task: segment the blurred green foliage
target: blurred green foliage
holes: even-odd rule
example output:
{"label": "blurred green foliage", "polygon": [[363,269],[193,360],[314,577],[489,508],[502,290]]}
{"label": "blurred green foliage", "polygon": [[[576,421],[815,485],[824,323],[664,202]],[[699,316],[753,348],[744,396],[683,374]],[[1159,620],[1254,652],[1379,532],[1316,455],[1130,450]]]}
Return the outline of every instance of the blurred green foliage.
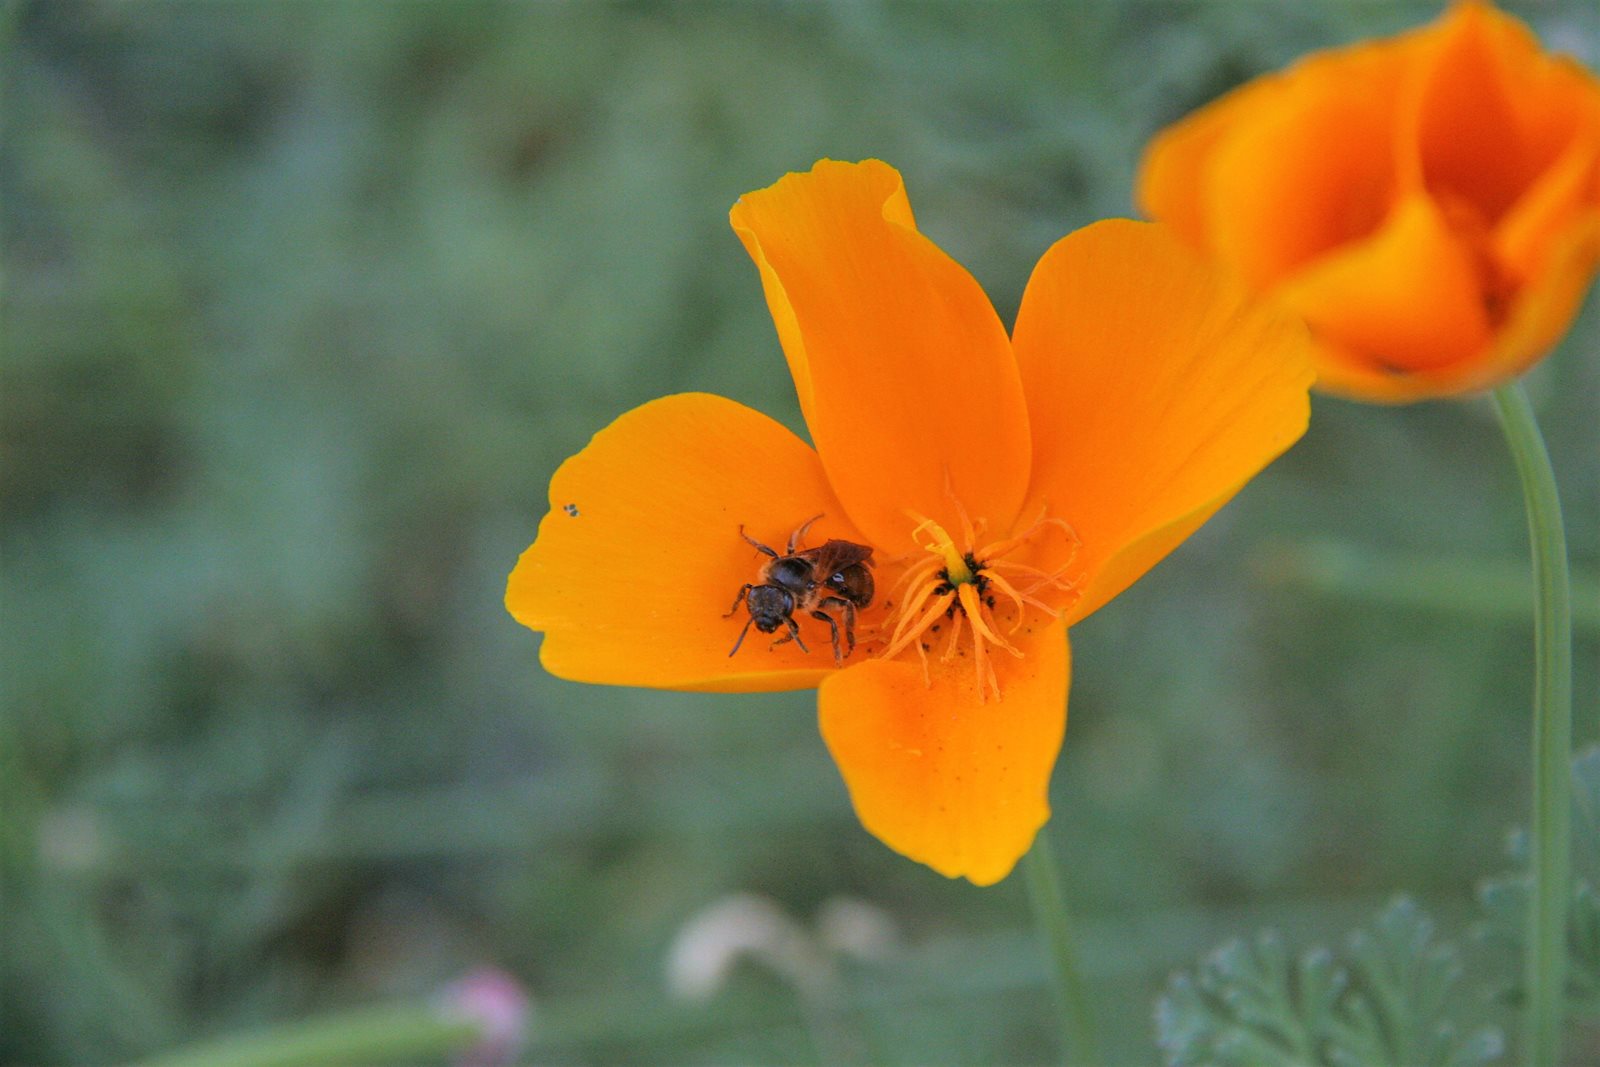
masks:
{"label": "blurred green foliage", "polygon": [[[3,5],[3,366],[0,382],[0,678],[1,1062],[103,1063],[275,1021],[427,991],[480,962],[505,967],[538,999],[529,1061],[807,1062],[820,1054],[791,989],[750,967],[704,1005],[669,1000],[662,963],[681,924],[726,893],[761,892],[804,919],[841,894],[882,908],[903,933],[898,956],[842,966],[847,1044],[875,1063],[1012,1062],[1051,1057],[1050,995],[1018,880],[981,892],[890,855],[860,829],[815,731],[812,696],[711,697],[575,687],[542,674],[534,637],[502,612],[503,577],[535,531],[553,468],[620,411],[671,390],[717,391],[799,424],[756,275],[724,222],[733,199],[819,157],[883,156],[903,170],[923,228],[978,276],[1009,321],[1032,265],[1053,239],[1099,216],[1126,214],[1137,151],[1148,134],[1240,80],[1315,48],[1422,22],[1433,4],[1046,3],[59,3]],[[1319,399],[1309,436],[1149,578],[1076,630],[1072,727],[1054,785],[1055,833],[1110,1048],[1122,1063],[1155,1059],[1150,1011],[1167,971],[1227,936],[1271,922],[1290,935],[1327,936],[1404,888],[1450,927],[1526,806],[1531,630],[1501,578],[1527,551],[1517,484],[1489,409],[1479,400],[1388,410]],[[1562,481],[1575,569],[1600,567],[1600,329],[1592,300],[1585,319],[1529,382]],[[1480,559],[1493,588],[1462,567],[1461,595],[1385,601],[1294,562],[1325,539],[1373,557]],[[1597,58],[1600,14],[1581,0],[1524,8],[1545,39]],[[1597,632],[1578,631],[1578,743],[1596,740]]]}
{"label": "blurred green foliage", "polygon": [[[1506,1005],[1527,1005],[1522,969],[1530,892],[1528,832],[1520,829],[1508,837],[1512,871],[1480,882],[1480,914],[1470,933],[1497,961],[1485,961],[1477,988],[1463,981],[1462,953],[1452,941],[1436,939],[1434,922],[1410,899],[1399,896],[1368,926],[1346,936],[1341,957],[1320,946],[1293,956],[1275,931],[1263,931],[1250,943],[1236,937],[1209,955],[1194,971],[1174,974],[1156,1008],[1157,1035],[1168,1064],[1180,1067],[1468,1067],[1497,1062],[1508,1050],[1501,1030],[1480,1025],[1485,1013],[1503,1016]],[[1574,852],[1566,985],[1567,1011],[1581,1029],[1600,1018],[1600,745],[1579,754],[1572,762]],[[1589,1062],[1597,1046],[1587,1040],[1572,1062]]]}
{"label": "blurred green foliage", "polygon": [[[1573,857],[1573,891],[1569,919],[1567,988],[1570,1012],[1594,1026],[1596,1035],[1600,1037],[1600,746],[1579,754],[1574,763],[1573,831],[1576,845]],[[1475,932],[1487,945],[1504,950],[1511,959],[1524,950],[1530,889],[1528,873],[1529,835],[1522,831],[1510,836],[1509,857],[1516,866],[1508,873],[1484,881],[1478,889],[1483,918]],[[1500,984],[1499,994],[1515,1000],[1525,996],[1522,974],[1508,967]]]}
{"label": "blurred green foliage", "polygon": [[1496,1061],[1505,1050],[1504,1036],[1492,1029],[1475,1029],[1480,1005],[1458,991],[1462,968],[1455,946],[1435,941],[1433,921],[1404,896],[1385,909],[1370,926],[1349,936],[1343,960],[1321,947],[1293,957],[1276,935],[1262,934],[1251,944],[1235,939],[1208,957],[1195,975],[1175,975],[1157,1009],[1157,1025],[1161,1044],[1172,1067],[1477,1067]]}

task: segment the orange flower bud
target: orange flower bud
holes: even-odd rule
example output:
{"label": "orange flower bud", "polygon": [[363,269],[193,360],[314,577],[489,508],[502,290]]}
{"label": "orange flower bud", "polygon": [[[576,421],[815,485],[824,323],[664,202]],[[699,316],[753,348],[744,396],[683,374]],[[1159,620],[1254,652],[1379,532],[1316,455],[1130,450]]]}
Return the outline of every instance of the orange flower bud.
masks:
{"label": "orange flower bud", "polygon": [[1523,373],[1557,342],[1569,327],[1600,259],[1600,80],[1570,59],[1545,53],[1525,25],[1483,3],[1460,2],[1432,25],[1395,37],[1311,55],[1281,73],[1259,77],[1159,133],[1146,150],[1136,192],[1143,210],[1302,315],[1314,330],[1319,388],[1374,402],[1403,402],[1486,389]]}

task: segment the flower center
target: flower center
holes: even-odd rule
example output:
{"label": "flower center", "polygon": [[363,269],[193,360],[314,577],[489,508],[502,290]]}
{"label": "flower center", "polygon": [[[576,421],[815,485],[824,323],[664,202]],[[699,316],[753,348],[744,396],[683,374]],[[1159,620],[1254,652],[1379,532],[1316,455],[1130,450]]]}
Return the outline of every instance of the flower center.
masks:
{"label": "flower center", "polygon": [[1480,283],[1483,305],[1491,327],[1497,329],[1503,324],[1518,286],[1518,280],[1496,251],[1493,235],[1492,217],[1488,211],[1467,197],[1448,189],[1435,191],[1436,200],[1447,225],[1466,251]]}
{"label": "flower center", "polygon": [[[1007,638],[1021,627],[1029,610],[1056,618],[1075,587],[1062,577],[1078,548],[1078,536],[1064,520],[1047,517],[1045,511],[1020,534],[980,545],[975,542],[983,524],[974,526],[958,503],[963,536],[959,542],[938,522],[914,514],[913,539],[928,555],[912,563],[894,586],[891,599],[894,606],[885,625],[890,634],[883,658],[892,658],[909,648],[916,649],[929,685],[928,654],[942,637],[941,661],[949,661],[971,649],[979,701],[984,703],[991,693],[998,702],[1002,695],[990,652],[991,644],[1020,659],[1024,653]],[[1006,559],[1052,526],[1065,532],[1070,546],[1063,563],[1052,572]],[[1012,623],[1003,635],[996,614],[1009,614]]]}

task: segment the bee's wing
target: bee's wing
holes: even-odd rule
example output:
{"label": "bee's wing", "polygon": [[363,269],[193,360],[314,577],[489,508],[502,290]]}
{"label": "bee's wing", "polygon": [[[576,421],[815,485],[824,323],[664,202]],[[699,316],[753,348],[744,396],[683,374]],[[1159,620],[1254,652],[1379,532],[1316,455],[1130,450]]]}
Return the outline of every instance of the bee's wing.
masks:
{"label": "bee's wing", "polygon": [[872,551],[871,547],[840,539],[831,539],[822,546],[805,554],[822,581],[835,572],[857,563],[871,564]]}

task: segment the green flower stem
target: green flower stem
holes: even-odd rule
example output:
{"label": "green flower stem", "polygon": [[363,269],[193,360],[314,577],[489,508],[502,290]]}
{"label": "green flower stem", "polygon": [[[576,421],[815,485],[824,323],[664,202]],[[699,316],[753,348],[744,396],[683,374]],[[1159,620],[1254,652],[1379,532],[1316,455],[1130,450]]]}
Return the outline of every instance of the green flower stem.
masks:
{"label": "green flower stem", "polygon": [[1528,399],[1520,384],[1514,381],[1495,390],[1494,402],[1523,487],[1531,541],[1535,590],[1535,674],[1533,739],[1532,890],[1525,958],[1525,982],[1527,990],[1526,1061],[1538,1067],[1551,1067],[1559,1062],[1565,985],[1567,908],[1570,896],[1571,739],[1571,610],[1567,555],[1558,493],[1549,458]]}
{"label": "green flower stem", "polygon": [[484,1023],[463,1013],[426,1004],[384,1007],[350,1012],[193,1046],[143,1063],[142,1067],[324,1067],[328,1065],[371,1065],[445,1059],[470,1049],[482,1039]]}
{"label": "green flower stem", "polygon": [[1091,1065],[1100,1063],[1086,988],[1078,969],[1072,927],[1048,834],[1042,829],[1022,862],[1032,906],[1055,971],[1066,1062]]}

